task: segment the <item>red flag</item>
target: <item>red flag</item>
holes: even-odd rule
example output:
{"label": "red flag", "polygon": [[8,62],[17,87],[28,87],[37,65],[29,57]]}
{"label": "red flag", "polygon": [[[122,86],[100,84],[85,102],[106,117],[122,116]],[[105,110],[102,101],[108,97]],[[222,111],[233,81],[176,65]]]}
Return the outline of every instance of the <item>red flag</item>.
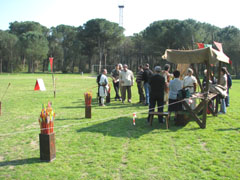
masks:
{"label": "red flag", "polygon": [[49,60],[49,66],[48,70],[50,71],[50,69],[52,73],[53,71],[53,66],[52,68],[53,62],[53,57],[50,57]]}
{"label": "red flag", "polygon": [[204,43],[197,43],[199,49],[204,48]]}
{"label": "red flag", "polygon": [[223,52],[222,43],[216,42],[214,40],[214,43],[220,52]]}
{"label": "red flag", "polygon": [[40,87],[38,82],[37,80],[34,88],[34,91],[40,90]]}

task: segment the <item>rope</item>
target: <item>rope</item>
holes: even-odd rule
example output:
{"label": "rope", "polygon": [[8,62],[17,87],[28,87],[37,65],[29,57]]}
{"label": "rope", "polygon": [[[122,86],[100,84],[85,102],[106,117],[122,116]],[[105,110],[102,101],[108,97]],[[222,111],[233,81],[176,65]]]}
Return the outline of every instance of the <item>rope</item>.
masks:
{"label": "rope", "polygon": [[5,92],[1,98],[0,102],[1,102],[6,94],[8,89],[11,84],[10,82],[7,87]]}
{"label": "rope", "polygon": [[[100,119],[93,121],[75,123],[61,126],[54,127],[54,129],[59,129],[68,127],[76,125],[80,125],[84,124],[100,122],[101,121],[105,121],[111,119],[115,119],[123,117],[131,116],[133,114],[131,113],[127,114],[126,114],[113,117],[103,118],[105,119]],[[32,128],[31,130],[21,131],[10,133],[0,134],[0,138],[2,136],[7,136],[19,134],[31,132],[36,131],[49,129],[51,128],[43,128],[41,129],[37,128],[39,129]],[[164,105],[160,106],[149,109],[143,111],[139,111],[135,113],[141,114],[147,112],[149,112],[149,110],[154,110],[156,108],[160,108],[165,106]],[[168,105],[171,105],[181,102],[191,99],[195,99],[193,98],[187,98],[170,104]]]}

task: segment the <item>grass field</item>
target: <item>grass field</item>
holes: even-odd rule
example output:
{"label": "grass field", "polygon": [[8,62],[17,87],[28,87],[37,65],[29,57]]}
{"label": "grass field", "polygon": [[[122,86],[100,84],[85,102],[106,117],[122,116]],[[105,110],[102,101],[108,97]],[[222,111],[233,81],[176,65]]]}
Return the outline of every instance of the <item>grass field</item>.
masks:
{"label": "grass field", "polygon": [[[227,110],[227,114],[216,117],[208,116],[206,129],[200,129],[196,122],[192,121],[184,127],[176,127],[170,121],[170,129],[166,130],[165,125],[159,124],[156,118],[151,128],[146,122],[147,112],[146,106],[137,105],[138,97],[136,85],[133,87],[133,104],[114,102],[104,107],[98,107],[96,100],[96,82],[95,77],[72,74],[56,74],[57,82],[57,98],[53,98],[52,78],[51,74],[1,74],[0,79],[0,98],[10,81],[11,85],[5,97],[2,101],[2,116],[0,116],[0,179],[96,179],[158,179],[232,179],[240,179],[240,117],[239,113],[240,99],[240,80],[233,80],[233,87],[230,92],[230,106]],[[56,112],[55,128],[56,146],[56,159],[50,163],[39,161],[39,129],[38,118],[41,111],[42,104],[52,100],[53,107]],[[93,91],[92,119],[85,119],[85,109],[83,93],[90,89]],[[47,91],[43,92],[33,90],[37,78],[43,78]],[[137,112],[136,126],[132,125],[132,112]]]}

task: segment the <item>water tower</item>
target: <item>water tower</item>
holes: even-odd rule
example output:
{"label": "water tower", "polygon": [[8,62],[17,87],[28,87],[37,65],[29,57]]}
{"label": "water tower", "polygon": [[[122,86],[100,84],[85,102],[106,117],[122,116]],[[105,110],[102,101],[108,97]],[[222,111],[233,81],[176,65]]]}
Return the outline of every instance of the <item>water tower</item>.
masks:
{"label": "water tower", "polygon": [[123,27],[123,12],[124,4],[122,0],[121,3],[120,1],[118,6],[119,8],[119,26]]}

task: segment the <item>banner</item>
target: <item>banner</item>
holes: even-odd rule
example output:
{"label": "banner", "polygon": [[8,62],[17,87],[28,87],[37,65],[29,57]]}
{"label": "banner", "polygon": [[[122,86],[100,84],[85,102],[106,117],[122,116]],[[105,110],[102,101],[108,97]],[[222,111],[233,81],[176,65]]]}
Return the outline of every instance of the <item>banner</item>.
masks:
{"label": "banner", "polygon": [[219,51],[222,52],[223,52],[222,43],[216,42],[214,40],[214,43]]}
{"label": "banner", "polygon": [[213,46],[210,44],[204,44],[204,48],[211,47]]}
{"label": "banner", "polygon": [[48,70],[49,72],[53,72],[53,57],[50,57],[49,59],[49,63]]}
{"label": "banner", "polygon": [[204,48],[204,43],[197,43],[199,49]]}

